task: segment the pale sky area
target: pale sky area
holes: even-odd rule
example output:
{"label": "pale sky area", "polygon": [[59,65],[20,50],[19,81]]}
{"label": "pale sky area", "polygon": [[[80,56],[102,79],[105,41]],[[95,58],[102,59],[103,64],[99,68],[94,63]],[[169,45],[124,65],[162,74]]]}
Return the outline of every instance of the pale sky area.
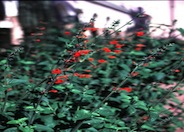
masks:
{"label": "pale sky area", "polygon": [[[151,24],[152,26],[156,26],[158,24],[165,24],[169,25],[171,24],[170,9],[170,5],[169,0],[157,1],[145,1],[147,0],[141,1],[128,1],[123,0],[119,1],[107,1],[120,6],[123,5],[128,9],[135,9],[140,6],[141,7],[143,7],[147,15],[148,13],[152,18]],[[119,19],[121,23],[120,27],[121,26],[123,25],[127,22],[131,20],[131,18],[127,15],[118,11],[108,9],[104,7],[84,1],[78,1],[78,7],[82,7],[84,13],[81,19],[81,20],[85,21],[89,21],[93,14],[96,13],[98,14],[98,18],[96,20],[96,27],[101,28],[103,28],[105,24],[105,20],[108,16],[111,18],[109,22],[108,26],[110,26],[112,22]],[[184,15],[183,17],[184,9],[184,1],[182,1],[176,0],[174,4],[174,18],[178,20],[178,21],[175,27],[178,28],[184,28]],[[153,36],[159,36],[163,33],[161,30],[157,30],[157,31],[153,33]],[[169,31],[166,27],[162,26],[161,28],[166,30],[168,33]],[[122,27],[122,31],[125,31],[128,26],[127,26],[123,28]],[[166,37],[168,34],[163,35]],[[178,37],[181,38],[181,37],[182,36]]]}

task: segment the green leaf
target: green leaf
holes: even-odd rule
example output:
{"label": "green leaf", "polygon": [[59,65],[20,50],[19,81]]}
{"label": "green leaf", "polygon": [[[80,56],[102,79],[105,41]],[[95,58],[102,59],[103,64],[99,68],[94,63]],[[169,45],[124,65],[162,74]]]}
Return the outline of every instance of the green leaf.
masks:
{"label": "green leaf", "polygon": [[27,126],[23,127],[25,126],[19,126],[19,130],[21,130],[23,132],[34,132],[33,128],[31,128]]}
{"label": "green leaf", "polygon": [[140,127],[147,130],[154,130],[152,131],[156,130],[154,128],[149,126],[145,124]]}
{"label": "green leaf", "polygon": [[87,110],[83,109],[76,111],[75,116],[75,120],[79,120],[86,119],[90,117],[91,117],[91,112]]}
{"label": "green leaf", "polygon": [[67,88],[66,87],[61,85],[57,85],[53,86],[55,89],[63,91],[63,89]]}
{"label": "green leaf", "polygon": [[4,132],[17,132],[17,130],[18,132],[17,127],[13,127],[9,128],[3,131]]}
{"label": "green leaf", "polygon": [[128,54],[131,55],[141,56],[145,56],[147,55],[143,52],[137,51],[132,51]]}
{"label": "green leaf", "polygon": [[19,62],[23,64],[28,65],[34,64],[36,63],[32,61],[28,61],[20,60]]}
{"label": "green leaf", "polygon": [[128,109],[129,114],[131,115],[135,113],[136,111],[135,107],[131,106],[129,106]]}
{"label": "green leaf", "polygon": [[0,65],[6,64],[7,62],[7,60],[5,59],[0,61]]}
{"label": "green leaf", "polygon": [[116,130],[128,130],[130,128],[128,127],[119,127],[115,125],[109,124],[111,123],[107,123],[103,126],[106,128],[108,128]]}
{"label": "green leaf", "polygon": [[86,130],[86,131],[91,132],[100,132],[98,130],[92,127],[91,127],[87,129]]}
{"label": "green leaf", "polygon": [[12,121],[8,121],[7,124],[19,124],[18,120],[10,120]]}
{"label": "green leaf", "polygon": [[125,64],[122,64],[122,63],[118,65],[128,72],[132,71],[131,70],[129,66]]}
{"label": "green leaf", "polygon": [[18,124],[23,122],[29,119],[27,118],[21,118],[17,120],[12,120],[7,122],[7,124]]}
{"label": "green leaf", "polygon": [[145,110],[146,112],[147,108],[146,103],[142,101],[140,101],[136,102],[133,106],[136,108],[139,108]]}
{"label": "green leaf", "polygon": [[106,117],[113,116],[115,113],[115,109],[113,109],[109,107],[107,107],[105,106],[100,108],[96,111],[101,115]]}
{"label": "green leaf", "polygon": [[93,79],[95,80],[91,80],[89,84],[91,85],[95,84],[99,84],[101,82],[97,79]]}
{"label": "green leaf", "polygon": [[62,42],[69,43],[71,41],[67,39],[62,37],[59,37],[58,40]]}
{"label": "green leaf", "polygon": [[47,127],[54,128],[56,126],[56,122],[53,118],[53,115],[52,117],[50,113],[49,115],[44,116],[43,115],[41,119],[44,123],[44,125],[49,126]]}
{"label": "green leaf", "polygon": [[165,77],[165,73],[159,72],[155,74],[157,80],[160,80],[164,78]]}
{"label": "green leaf", "polygon": [[75,94],[80,94],[82,92],[80,90],[76,89],[72,89],[71,92]]}
{"label": "green leaf", "polygon": [[184,36],[184,29],[180,28],[176,29],[181,33],[182,36]]}
{"label": "green leaf", "polygon": [[54,130],[48,126],[39,124],[34,124],[35,130],[39,131],[43,131],[54,132]]}
{"label": "green leaf", "polygon": [[90,94],[95,94],[95,90],[90,89],[92,90],[87,90],[86,89],[85,94],[92,95]]}
{"label": "green leaf", "polygon": [[151,122],[153,122],[157,119],[159,118],[159,113],[157,112],[150,112],[150,116]]}
{"label": "green leaf", "polygon": [[10,84],[13,85],[25,84],[28,83],[28,80],[22,79],[12,79],[11,81],[10,79]]}

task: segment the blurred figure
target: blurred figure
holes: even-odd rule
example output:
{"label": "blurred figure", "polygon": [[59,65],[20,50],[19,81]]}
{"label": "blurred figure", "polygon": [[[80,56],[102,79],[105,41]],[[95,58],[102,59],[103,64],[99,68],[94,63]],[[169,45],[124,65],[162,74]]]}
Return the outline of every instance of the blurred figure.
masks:
{"label": "blurred figure", "polygon": [[[11,41],[11,44],[14,45],[20,45],[21,41],[22,43],[21,39],[23,38],[23,33],[18,17],[18,1],[15,1],[11,0],[7,1],[1,0],[0,3],[0,7],[1,5],[0,9],[1,13],[0,11],[0,19],[1,24],[5,26],[5,28],[7,28],[6,25],[9,24],[10,24],[10,27],[7,27],[11,29],[11,39],[10,37]],[[1,28],[3,28],[2,26]],[[3,23],[5,24],[2,24]]]}
{"label": "blurred figure", "polygon": [[36,32],[37,31],[37,27],[41,25],[41,22],[46,24],[43,26],[53,26],[48,22],[52,22],[54,23],[56,21],[54,17],[53,16],[53,8],[51,6],[51,1],[31,1],[19,0],[19,8],[18,6],[19,14],[19,19],[26,37],[30,35],[30,33]]}
{"label": "blurred figure", "polygon": [[137,10],[138,11],[135,11],[131,9],[128,14],[129,14],[129,15],[132,19],[134,23],[134,26],[130,28],[127,29],[127,33],[132,32],[144,31],[148,31],[149,29],[149,25],[151,20],[151,16],[150,16],[146,14],[144,14],[144,11],[142,7],[138,7]]}
{"label": "blurred figure", "polygon": [[70,3],[73,1],[61,0],[53,0],[52,3],[52,4],[54,11],[55,16],[59,24],[60,25],[64,25],[73,23],[77,23],[81,22],[79,20],[79,14],[83,13],[82,12],[82,10],[76,8]]}

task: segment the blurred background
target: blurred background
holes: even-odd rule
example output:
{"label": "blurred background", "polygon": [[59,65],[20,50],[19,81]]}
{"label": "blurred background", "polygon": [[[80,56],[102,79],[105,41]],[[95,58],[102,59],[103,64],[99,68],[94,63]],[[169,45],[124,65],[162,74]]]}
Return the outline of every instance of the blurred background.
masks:
{"label": "blurred background", "polygon": [[[20,0],[11,5],[14,1],[6,1],[5,8],[5,19],[0,21],[0,32],[5,31],[1,29],[15,29],[15,25],[16,26],[20,27],[15,30],[11,31],[11,38],[15,38],[11,42],[15,45],[19,45],[20,42],[16,42],[15,39],[22,37],[22,32],[24,32],[24,35],[29,33],[33,31],[32,29],[37,26],[38,19],[42,19],[46,22],[48,20],[56,23],[56,25],[62,29],[63,25],[68,28],[72,28],[71,24],[75,22],[82,23],[88,23],[95,15],[95,21],[92,26],[99,29],[99,34],[103,32],[103,29],[111,26],[114,21],[120,20],[119,28],[120,27],[130,21],[133,17],[132,12],[137,12],[139,6],[148,17],[143,20],[150,28],[147,30],[151,31],[158,27],[154,32],[150,32],[152,37],[160,38],[169,37],[169,33],[171,29],[184,28],[184,19],[183,14],[184,0],[175,0],[153,1],[132,1],[124,0],[118,1],[114,1],[82,0],[84,1],[76,0],[63,0],[58,1],[54,0],[50,1],[24,1]],[[136,27],[136,21],[131,22],[133,23],[121,28],[120,35],[125,36],[127,29],[134,30],[130,27]],[[184,39],[176,29],[173,33],[178,38],[184,41]],[[17,16],[18,22],[12,21],[6,17],[10,18],[12,13],[14,17]],[[177,22],[173,23],[174,20],[177,20]],[[87,35],[91,35],[88,32]]]}

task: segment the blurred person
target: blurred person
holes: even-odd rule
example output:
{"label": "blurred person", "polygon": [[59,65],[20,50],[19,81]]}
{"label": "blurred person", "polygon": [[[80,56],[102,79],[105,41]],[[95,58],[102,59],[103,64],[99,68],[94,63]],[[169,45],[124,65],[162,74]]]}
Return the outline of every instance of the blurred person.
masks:
{"label": "blurred person", "polygon": [[142,7],[138,7],[136,11],[135,11],[131,9],[128,14],[129,14],[129,15],[132,19],[134,23],[134,26],[130,28],[127,29],[127,32],[132,32],[136,31],[134,32],[141,31],[147,31],[149,30],[149,26],[151,18],[152,17],[146,14],[144,14],[144,11]]}
{"label": "blurred person", "polygon": [[46,24],[43,26],[53,26],[48,22],[53,22],[52,24],[54,25],[55,20],[56,21],[53,16],[53,9],[51,5],[51,1],[31,1],[19,0],[19,8],[18,6],[19,14],[19,19],[21,24],[26,38],[32,33],[37,32],[38,28],[41,24]]}
{"label": "blurred person", "polygon": [[[53,0],[52,3],[52,4],[54,8],[54,12],[59,25],[63,26],[61,25],[71,24],[78,23],[80,22],[79,18],[79,14],[83,13],[82,10],[75,7],[74,6],[76,1],[75,0],[71,1],[63,0]],[[73,2],[74,2],[73,5],[70,3]]]}
{"label": "blurred person", "polygon": [[8,0],[9,1],[1,0],[0,1],[0,23],[1,27],[0,30],[2,30],[4,28],[10,28],[10,39],[11,39],[10,41],[11,45],[12,45],[17,46],[15,45],[20,45],[21,41],[22,43],[21,39],[23,38],[23,33],[18,17],[18,1]]}

